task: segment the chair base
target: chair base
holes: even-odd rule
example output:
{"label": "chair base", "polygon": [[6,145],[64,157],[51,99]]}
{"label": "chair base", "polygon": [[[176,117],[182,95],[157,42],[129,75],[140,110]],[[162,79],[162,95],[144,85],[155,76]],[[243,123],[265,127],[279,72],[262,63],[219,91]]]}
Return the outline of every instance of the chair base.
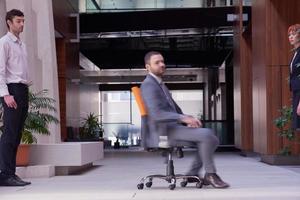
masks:
{"label": "chair base", "polygon": [[[188,183],[188,179],[191,178],[198,180],[196,183],[196,187],[198,188],[202,188],[203,186],[203,180],[198,177],[199,176],[185,175],[180,174],[172,175],[161,175],[158,174],[154,175],[149,175],[141,179],[139,185],[138,183],[137,188],[141,190],[142,189],[144,188],[144,185],[149,188],[152,186],[153,180],[154,179],[156,178],[166,180],[169,184],[170,182],[169,187],[170,190],[174,190],[176,187],[176,183],[178,179],[182,179],[181,183],[180,181],[180,186],[182,187],[186,187]],[[147,181],[146,183],[144,182]]]}
{"label": "chair base", "polygon": [[[186,187],[187,183],[188,183],[188,179],[192,179],[197,180],[196,183],[196,187],[198,188],[202,188],[204,184],[204,181],[197,176],[193,175],[189,175],[175,174],[174,171],[174,166],[172,156],[173,148],[164,149],[166,153],[167,151],[167,155],[166,175],[162,175],[158,174],[154,175],[149,175],[141,179],[139,185],[138,183],[137,188],[141,190],[142,189],[143,189],[145,184],[149,189],[152,185],[153,179],[156,178],[162,179],[168,182],[169,184],[169,188],[170,190],[174,190],[176,187],[176,183],[177,179],[182,179],[181,184],[180,182],[181,187]],[[148,181],[145,183],[146,179]],[[183,157],[183,153],[182,156],[180,157]]]}

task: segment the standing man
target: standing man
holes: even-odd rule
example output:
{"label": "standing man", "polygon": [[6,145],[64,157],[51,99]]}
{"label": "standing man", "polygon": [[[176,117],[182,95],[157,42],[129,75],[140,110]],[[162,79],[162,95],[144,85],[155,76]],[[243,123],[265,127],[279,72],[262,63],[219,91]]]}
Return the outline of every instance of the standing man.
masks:
{"label": "standing man", "polygon": [[15,174],[16,170],[16,156],[18,147],[20,143],[23,127],[28,111],[28,83],[29,85],[27,52],[24,44],[20,39],[20,33],[23,32],[24,22],[24,14],[19,10],[13,9],[6,13],[6,21],[8,29],[7,34],[0,39],[0,93],[2,105],[4,110],[3,117],[4,124],[3,133],[0,139],[0,186],[24,186],[30,184],[30,182],[23,181]]}
{"label": "standing man", "polygon": [[148,74],[141,87],[142,96],[148,111],[148,126],[151,132],[161,135],[166,133],[170,142],[189,142],[197,147],[197,152],[195,155],[195,159],[190,169],[187,174],[188,175],[200,176],[200,171],[203,165],[205,170],[204,183],[206,185],[211,185],[215,188],[226,188],[230,186],[227,183],[223,182],[221,178],[216,174],[216,169],[213,158],[214,152],[219,142],[212,129],[205,128],[201,128],[202,124],[199,120],[189,115],[185,115],[173,99],[169,91],[162,81],[163,74],[165,73],[166,68],[163,56],[158,52],[151,51],[145,55],[144,61]]}

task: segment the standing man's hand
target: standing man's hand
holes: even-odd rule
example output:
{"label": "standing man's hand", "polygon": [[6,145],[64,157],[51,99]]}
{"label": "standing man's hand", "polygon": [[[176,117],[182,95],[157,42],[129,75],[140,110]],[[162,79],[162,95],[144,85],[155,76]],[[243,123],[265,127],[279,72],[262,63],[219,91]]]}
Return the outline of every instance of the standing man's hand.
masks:
{"label": "standing man's hand", "polygon": [[191,116],[184,115],[180,120],[181,120],[181,122],[185,123],[188,127],[197,128],[202,127],[202,123],[197,119]]}
{"label": "standing man's hand", "polygon": [[16,101],[15,101],[13,96],[11,95],[5,95],[4,98],[4,100],[6,104],[9,108],[12,108],[17,109],[17,105]]}

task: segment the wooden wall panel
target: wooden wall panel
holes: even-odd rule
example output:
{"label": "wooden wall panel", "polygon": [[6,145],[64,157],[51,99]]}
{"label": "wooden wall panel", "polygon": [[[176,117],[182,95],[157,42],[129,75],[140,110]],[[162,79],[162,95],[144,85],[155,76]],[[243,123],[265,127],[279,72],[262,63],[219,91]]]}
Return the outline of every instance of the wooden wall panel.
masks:
{"label": "wooden wall panel", "polygon": [[[234,107],[235,129],[235,146],[246,152],[253,150],[253,136],[252,103],[252,71],[251,67],[252,61],[252,54],[251,31],[251,27],[249,27],[244,33],[241,20],[235,27],[234,42]],[[241,15],[242,13],[242,1],[237,1],[236,5],[238,9],[238,14]]]}
{"label": "wooden wall panel", "polygon": [[267,152],[269,154],[276,154],[280,148],[282,142],[281,140],[276,133],[277,131],[276,127],[274,125],[274,120],[278,114],[279,114],[278,109],[272,109],[275,108],[279,108],[282,103],[281,95],[282,97],[281,88],[281,77],[282,79],[281,72],[281,67],[279,66],[267,66],[267,70],[269,75],[267,81],[268,88],[267,91],[267,111],[268,109],[267,116],[267,130],[268,128],[267,136],[268,140],[267,147],[268,147]]}
{"label": "wooden wall panel", "polygon": [[238,148],[242,149],[241,128],[241,109],[241,82],[240,75],[241,77],[240,68],[240,54],[239,50],[240,48],[239,41],[239,37],[235,36],[234,37],[234,60],[233,64],[234,80],[234,120],[235,146]]}
{"label": "wooden wall panel", "polygon": [[251,34],[251,30],[248,29],[248,30],[243,33],[240,38],[241,46],[242,46],[241,71],[241,83],[242,89],[241,93],[242,111],[241,109],[242,115],[242,122],[241,127],[243,131],[242,144],[243,150],[248,151],[253,151],[253,122],[252,95],[252,47]]}
{"label": "wooden wall panel", "polygon": [[59,78],[59,85],[60,103],[60,109],[61,117],[60,115],[61,132],[61,139],[63,142],[67,138],[67,134],[66,121],[67,123],[66,114],[66,100],[65,102],[66,96],[66,83],[65,78]]}
{"label": "wooden wall panel", "polygon": [[267,138],[265,133],[267,132],[266,119],[267,112],[266,103],[266,70],[265,66],[266,60],[266,32],[265,28],[266,20],[266,11],[265,13],[266,0],[254,0],[252,3],[252,50],[252,57],[253,55],[252,64],[252,77],[253,111],[253,140],[254,144],[253,144],[255,152],[263,153],[267,153]]}
{"label": "wooden wall panel", "polygon": [[79,57],[79,44],[77,43],[66,43],[66,50],[67,48],[66,55],[67,62],[66,71],[66,78],[71,80],[72,79],[78,79],[80,78],[80,74]]}
{"label": "wooden wall panel", "polygon": [[66,100],[65,102],[66,96],[66,49],[64,39],[56,39],[56,50],[58,66],[58,70],[59,88],[60,114],[61,134],[61,138],[63,141],[65,140],[67,136],[66,123]]}
{"label": "wooden wall panel", "polygon": [[71,1],[76,1],[74,0],[52,0],[53,4],[54,18],[54,26],[56,31],[57,31],[64,36],[64,38],[68,39],[73,38],[75,33],[76,33],[76,27],[72,26],[73,24],[73,18],[69,18],[70,14],[74,13],[78,13],[78,8],[75,8],[72,3]]}
{"label": "wooden wall panel", "polygon": [[70,43],[70,39],[75,37],[73,36],[76,32],[76,26],[74,26],[74,19],[70,18],[70,14],[74,13],[78,13],[78,8],[74,8],[74,5],[68,0],[63,1],[59,0],[52,0],[53,4],[54,24],[55,30],[61,34],[63,38],[56,38],[56,43],[58,66],[59,87],[60,103],[60,111],[61,117],[60,121],[61,125],[61,138],[64,142],[67,138],[67,131],[66,127],[70,120],[67,116],[71,116],[67,113],[71,108],[75,114],[72,114],[72,118],[79,118],[79,106],[80,108],[79,99],[79,92],[75,92],[70,92],[73,88],[73,86],[69,84],[74,84],[74,88],[78,87],[78,91],[79,91],[79,85],[76,85],[70,80],[79,78],[79,43]]}

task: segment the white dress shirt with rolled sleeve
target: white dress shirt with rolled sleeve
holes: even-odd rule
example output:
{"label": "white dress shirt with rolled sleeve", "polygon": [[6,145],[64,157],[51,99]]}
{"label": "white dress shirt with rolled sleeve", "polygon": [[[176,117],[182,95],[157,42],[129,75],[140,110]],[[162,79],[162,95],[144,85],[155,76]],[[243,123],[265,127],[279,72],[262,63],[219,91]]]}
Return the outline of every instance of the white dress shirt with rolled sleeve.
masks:
{"label": "white dress shirt with rolled sleeve", "polygon": [[12,83],[22,83],[28,85],[30,84],[28,69],[28,64],[27,53],[25,45],[20,39],[10,32],[9,32],[0,39],[0,96],[2,97],[9,94],[7,84]]}

